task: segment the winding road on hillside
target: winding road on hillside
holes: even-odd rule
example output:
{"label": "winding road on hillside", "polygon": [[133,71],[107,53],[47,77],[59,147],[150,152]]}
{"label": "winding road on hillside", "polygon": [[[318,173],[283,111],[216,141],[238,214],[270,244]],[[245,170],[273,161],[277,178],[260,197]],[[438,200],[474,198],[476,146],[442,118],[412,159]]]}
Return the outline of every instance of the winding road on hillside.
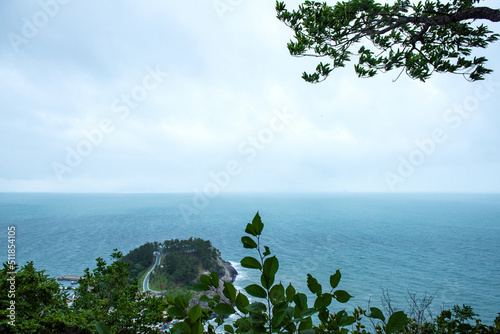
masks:
{"label": "winding road on hillside", "polygon": [[154,252],[153,254],[155,257],[155,263],[152,267],[147,273],[143,282],[143,291],[145,292],[150,291],[149,286],[150,275],[155,268],[160,265],[161,256],[159,252]]}

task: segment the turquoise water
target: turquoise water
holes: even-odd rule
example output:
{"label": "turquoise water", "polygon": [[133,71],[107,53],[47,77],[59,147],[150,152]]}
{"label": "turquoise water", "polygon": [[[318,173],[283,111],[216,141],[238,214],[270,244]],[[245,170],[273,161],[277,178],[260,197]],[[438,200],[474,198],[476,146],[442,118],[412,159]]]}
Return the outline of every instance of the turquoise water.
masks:
{"label": "turquoise water", "polygon": [[[343,276],[339,287],[354,296],[348,306],[381,306],[382,289],[388,289],[395,307],[405,309],[407,292],[436,294],[433,305],[436,315],[442,307],[448,308],[456,304],[470,304],[485,322],[491,322],[500,310],[500,195],[432,194],[360,194],[271,195],[225,194],[194,205],[192,194],[0,194],[0,249],[4,249],[3,262],[7,259],[7,226],[16,225],[16,258],[20,264],[33,260],[36,267],[55,277],[64,274],[81,274],[86,267],[93,268],[97,257],[109,258],[113,248],[126,252],[146,242],[178,238],[198,237],[210,240],[226,260],[232,261],[240,272],[235,285],[244,287],[257,277],[255,273],[237,265],[240,259],[253,253],[242,248],[240,242],[245,226],[259,210],[265,225],[263,241],[280,260],[280,268],[277,278],[285,285],[291,282],[301,291],[306,291],[306,273],[311,273],[326,287],[329,276],[339,268]],[[193,209],[187,220],[186,207]],[[334,304],[339,310],[346,305]]]}

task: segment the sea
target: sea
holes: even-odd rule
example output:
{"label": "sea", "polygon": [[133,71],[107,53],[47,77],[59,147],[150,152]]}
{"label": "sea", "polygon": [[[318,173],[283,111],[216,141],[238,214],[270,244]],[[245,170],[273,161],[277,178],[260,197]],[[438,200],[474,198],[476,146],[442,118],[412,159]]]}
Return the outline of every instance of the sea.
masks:
{"label": "sea", "polygon": [[[0,197],[0,246],[3,262],[7,261],[8,227],[15,226],[15,259],[21,266],[32,260],[37,268],[52,277],[68,274],[82,275],[85,268],[95,269],[96,258],[101,257],[108,261],[114,249],[125,253],[147,242],[196,237],[210,240],[226,260],[231,262],[239,272],[235,284],[240,291],[246,286],[260,281],[258,271],[241,267],[239,261],[245,256],[257,256],[255,250],[243,249],[241,241],[246,225],[259,213],[265,226],[260,241],[278,258],[280,267],[275,280],[286,286],[291,283],[300,292],[307,292],[307,274],[313,275],[323,286],[323,291],[329,291],[329,276],[340,270],[342,277],[338,288],[346,291],[354,297],[346,304],[335,302],[331,305],[332,311],[384,306],[383,295],[389,294],[392,308],[409,311],[408,297],[413,294],[417,299],[434,296],[430,309],[434,316],[456,304],[471,306],[484,322],[491,324],[500,310],[500,194],[399,194],[355,193],[321,194],[219,194],[208,197],[203,194],[138,194],[124,193],[102,194],[2,193]],[[313,296],[308,292],[310,305]]]}

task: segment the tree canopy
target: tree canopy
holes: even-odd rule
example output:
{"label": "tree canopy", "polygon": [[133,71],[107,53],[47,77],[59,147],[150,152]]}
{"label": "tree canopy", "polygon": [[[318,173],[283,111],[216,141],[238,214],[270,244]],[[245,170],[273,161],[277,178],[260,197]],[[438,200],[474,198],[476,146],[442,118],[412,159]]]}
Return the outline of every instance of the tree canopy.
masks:
{"label": "tree canopy", "polygon": [[29,262],[18,270],[17,264],[12,268],[5,262],[0,272],[0,333],[56,333],[63,332],[72,328],[72,324],[75,320],[71,313],[67,305],[68,293],[64,290],[60,289],[60,286],[56,280],[46,275],[44,270],[37,270],[34,266],[33,262]]}
{"label": "tree canopy", "polygon": [[129,264],[128,270],[130,274],[130,281],[136,278],[138,279],[141,275],[147,271],[150,266],[154,263],[154,257],[153,255],[154,251],[158,249],[157,244],[149,242],[132,250],[127,254],[121,258],[121,261],[125,262]]}
{"label": "tree canopy", "polygon": [[139,294],[137,290],[137,283],[134,279],[131,285],[128,280],[129,274],[127,270],[129,264],[121,261],[122,253],[115,249],[111,256],[113,262],[108,264],[101,258],[96,259],[97,267],[91,271],[87,268],[75,292],[75,299],[72,309],[83,320],[78,326],[93,331],[96,324],[107,326],[114,333],[152,333],[156,332],[151,326],[163,322],[162,311],[164,307],[161,299],[145,294]]}
{"label": "tree canopy", "polygon": [[486,57],[474,55],[474,50],[487,47],[491,43],[497,41],[500,36],[489,29],[483,21],[500,22],[500,10],[478,5],[482,0],[452,0],[444,2],[439,0],[414,1],[406,0],[397,0],[392,4],[383,4],[370,0],[348,0],[329,5],[325,2],[306,1],[296,10],[288,11],[284,2],[276,2],[277,17],[294,31],[294,39],[287,46],[292,56],[326,57],[332,59],[330,63],[320,62],[312,74],[304,72],[302,76],[307,82],[315,83],[325,80],[333,69],[345,66],[352,56],[358,56],[358,63],[353,66],[358,77],[372,77],[379,72],[386,72],[396,69],[401,69],[397,79],[404,72],[411,78],[424,81],[436,72],[463,74],[469,81],[481,80],[493,70],[484,67],[487,61]]}
{"label": "tree canopy", "polygon": [[0,333],[77,333],[84,334],[101,332],[98,328],[108,328],[110,333],[157,333],[154,326],[164,321],[162,312],[166,307],[165,302],[160,298],[137,292],[137,282],[129,283],[128,278],[127,263],[120,261],[122,254],[116,250],[111,256],[113,262],[108,264],[101,258],[97,258],[97,267],[91,271],[87,268],[76,289],[74,302],[72,306],[68,306],[69,293],[53,278],[46,275],[44,270],[37,270],[34,266],[33,262],[29,262],[18,270],[17,264],[12,267],[5,262],[0,272]]}

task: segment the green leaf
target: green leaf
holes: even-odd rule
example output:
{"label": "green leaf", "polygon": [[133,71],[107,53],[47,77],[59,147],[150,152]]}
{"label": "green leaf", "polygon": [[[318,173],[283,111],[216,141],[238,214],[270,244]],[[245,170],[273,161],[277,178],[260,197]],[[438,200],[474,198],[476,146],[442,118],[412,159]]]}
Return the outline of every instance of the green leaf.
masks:
{"label": "green leaf", "polygon": [[191,333],[191,330],[189,326],[186,322],[182,321],[178,322],[173,325],[173,332],[176,333]]}
{"label": "green leaf", "polygon": [[257,212],[253,219],[252,223],[253,229],[256,234],[257,235],[261,235],[264,225],[258,212]]}
{"label": "green leaf", "polygon": [[383,314],[381,310],[375,307],[371,307],[370,310],[371,313],[370,313],[369,317],[371,318],[378,319],[384,321],[385,321],[385,316]]}
{"label": "green leaf", "polygon": [[286,302],[282,304],[273,308],[272,324],[273,328],[278,328],[286,316],[288,312],[288,306]]}
{"label": "green leaf", "polygon": [[305,294],[301,293],[297,293],[294,298],[294,300],[296,307],[298,307],[300,311],[307,309],[307,297]]}
{"label": "green leaf", "polygon": [[185,296],[177,295],[174,300],[175,302],[175,306],[180,307],[178,308],[186,309],[189,305],[190,297],[189,299],[185,298],[187,297],[187,295]]}
{"label": "green leaf", "polygon": [[340,310],[342,311],[337,312],[335,316],[335,319],[338,324],[340,324],[342,321],[342,319],[347,317],[348,315],[346,311],[344,310]]}
{"label": "green leaf", "polygon": [[265,250],[265,252],[263,254],[264,258],[265,257],[271,254],[270,250],[268,246],[264,246]]}
{"label": "green leaf", "polygon": [[206,291],[210,289],[209,285],[207,284],[199,283],[201,284],[197,284],[194,286],[192,288],[193,291],[201,292],[202,291]]}
{"label": "green leaf", "polygon": [[[253,324],[250,322],[249,317],[238,318],[234,323],[234,325],[238,330],[238,332],[245,333],[249,333],[252,328],[253,330]],[[245,312],[248,313],[248,312],[249,311]]]}
{"label": "green leaf", "polygon": [[347,313],[345,310],[341,310],[343,311],[338,312],[336,316],[336,320],[339,326],[343,327],[352,325],[356,320],[354,317],[350,316],[349,317]]}
{"label": "green leaf", "polygon": [[241,312],[246,313],[246,308],[249,304],[249,300],[248,299],[242,292],[238,293],[235,302],[236,306]]}
{"label": "green leaf", "polygon": [[173,325],[172,332],[177,333],[191,333],[191,329],[187,323],[183,321],[179,321],[179,322]]}
{"label": "green leaf", "polygon": [[346,303],[352,297],[350,294],[343,290],[338,290],[333,293],[333,294],[336,299],[341,303]]}
{"label": "green leaf", "polygon": [[200,322],[202,321],[198,321],[192,325],[191,334],[203,334],[204,329],[204,325]]}
{"label": "green leaf", "polygon": [[326,293],[319,296],[318,296],[315,302],[314,307],[318,309],[325,308],[329,306],[331,304],[332,300],[332,295],[327,293]]}
{"label": "green leaf", "polygon": [[397,332],[403,329],[406,325],[408,321],[407,315],[402,311],[399,311],[394,313],[389,317],[385,330],[386,334],[389,334]]}
{"label": "green leaf", "polygon": [[282,284],[281,283],[275,285],[271,288],[270,293],[271,302],[275,305],[280,302],[284,300],[285,296],[285,290]]}
{"label": "green leaf", "polygon": [[211,299],[206,295],[202,295],[199,299],[199,301],[203,302],[207,302],[207,303],[211,301],[213,299]]}
{"label": "green leaf", "polygon": [[275,279],[275,275],[279,268],[279,264],[278,260],[275,255],[274,257],[267,258],[264,262],[263,269],[261,277],[261,283],[264,288],[269,289],[273,284]]}
{"label": "green leaf", "polygon": [[270,289],[273,284],[275,280],[275,278],[274,276],[270,277],[266,277],[263,273],[261,276],[261,282],[262,286],[266,289]]}
{"label": "green leaf", "polygon": [[167,302],[168,305],[174,305],[175,303],[175,301],[173,297],[166,295],[165,298]]}
{"label": "green leaf", "polygon": [[192,323],[196,322],[201,316],[202,315],[202,311],[200,305],[198,304],[189,309],[187,313],[188,317],[190,318],[191,322]]}
{"label": "green leaf", "polygon": [[201,275],[200,278],[201,283],[208,285],[210,285],[210,280],[209,276],[205,275]]}
{"label": "green leaf", "polygon": [[224,282],[224,286],[223,293],[229,300],[231,303],[235,302],[236,296],[236,290],[234,286],[234,285],[229,282]]}
{"label": "green leaf", "polygon": [[274,277],[277,272],[279,268],[279,262],[275,255],[274,257],[267,258],[264,262],[263,270],[263,274],[267,277]]}
{"label": "green leaf", "polygon": [[315,308],[310,308],[306,309],[306,310],[302,312],[301,316],[302,318],[306,318],[311,316],[318,312]]}
{"label": "green leaf", "polygon": [[230,325],[224,325],[224,331],[229,333],[234,334],[234,328]]}
{"label": "green leaf", "polygon": [[319,311],[318,316],[319,320],[323,323],[327,323],[328,322],[330,313],[329,312],[327,308],[323,308],[323,309]]}
{"label": "green leaf", "polygon": [[260,302],[253,302],[253,303],[247,306],[246,309],[250,312],[257,313],[261,313],[266,312],[267,308],[266,305]]}
{"label": "green leaf", "polygon": [[249,222],[246,226],[245,232],[251,235],[256,236],[258,235],[256,234],[254,226],[250,223]]}
{"label": "green leaf", "polygon": [[317,296],[321,295],[322,291],[322,287],[318,282],[311,274],[307,274],[307,285],[309,289],[312,293],[319,295]]}
{"label": "green leaf", "polygon": [[249,316],[248,318],[251,323],[252,323],[254,327],[258,327],[263,328],[263,326],[267,321],[267,315],[265,315],[263,311],[261,312],[252,312]]}
{"label": "green leaf", "polygon": [[235,312],[234,308],[230,305],[225,303],[219,303],[213,308],[213,312],[221,316],[228,316],[234,313],[236,313]]}
{"label": "green leaf", "polygon": [[298,330],[299,330],[299,333],[309,333],[304,331],[308,330],[311,330],[312,328],[312,320],[309,316],[309,318],[304,319],[300,322]]}
{"label": "green leaf", "polygon": [[315,334],[316,332],[316,330],[314,329],[305,329],[307,330],[303,330],[299,331],[299,334]]}
{"label": "green leaf", "polygon": [[102,322],[100,322],[96,321],[95,326],[99,334],[112,334],[111,330],[107,325]]}
{"label": "green leaf", "polygon": [[256,259],[252,257],[244,257],[240,262],[243,267],[251,269],[262,269],[262,266],[260,262]]}
{"label": "green leaf", "polygon": [[286,296],[287,302],[291,303],[294,299],[296,292],[295,288],[290,283],[288,287],[286,289]]}
{"label": "green leaf", "polygon": [[334,289],[338,286],[338,285],[341,279],[341,274],[339,270],[337,270],[335,274],[330,276],[330,284],[333,290]]}
{"label": "green leaf", "polygon": [[177,319],[182,319],[186,317],[186,314],[185,309],[177,306],[173,306],[168,309],[168,314]]}
{"label": "green leaf", "polygon": [[252,296],[259,298],[266,298],[267,296],[267,292],[260,286],[256,284],[251,284],[245,288],[246,292]]}
{"label": "green leaf", "polygon": [[244,248],[253,249],[258,247],[257,243],[250,237],[246,236],[243,236],[241,239]]}
{"label": "green leaf", "polygon": [[216,288],[220,287],[219,286],[219,276],[217,272],[211,272],[210,277],[210,285]]}

